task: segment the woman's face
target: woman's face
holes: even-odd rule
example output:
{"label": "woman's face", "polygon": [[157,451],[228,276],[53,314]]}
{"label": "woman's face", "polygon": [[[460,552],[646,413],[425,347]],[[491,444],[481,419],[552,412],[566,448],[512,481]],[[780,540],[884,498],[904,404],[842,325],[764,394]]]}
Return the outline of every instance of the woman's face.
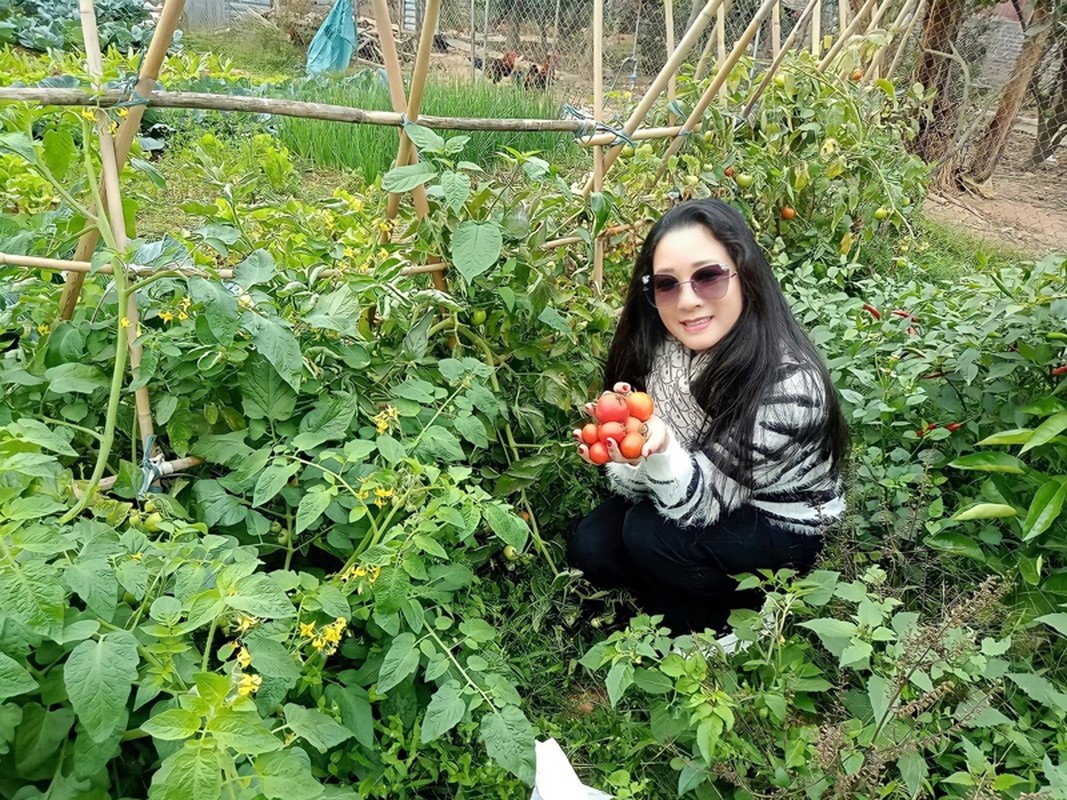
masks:
{"label": "woman's face", "polygon": [[[741,282],[729,252],[702,224],[672,229],[661,238],[653,254],[653,281],[661,288],[656,294],[656,307],[664,326],[681,343],[695,352],[704,351],[718,343],[736,324],[742,312],[743,302]],[[717,277],[714,266],[708,271],[709,265],[718,265],[730,275]],[[680,283],[672,292],[663,292],[672,285],[671,279]]]}

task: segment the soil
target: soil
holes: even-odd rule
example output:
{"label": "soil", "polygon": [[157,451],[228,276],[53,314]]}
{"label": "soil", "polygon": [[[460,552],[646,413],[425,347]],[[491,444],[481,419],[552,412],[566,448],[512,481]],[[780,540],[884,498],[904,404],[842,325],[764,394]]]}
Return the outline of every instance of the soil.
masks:
{"label": "soil", "polygon": [[985,191],[990,198],[971,192],[948,197],[931,195],[926,204],[926,213],[930,219],[963,231],[993,245],[1021,252],[1036,258],[1055,252],[1067,255],[1067,147],[1060,147],[1051,159],[1036,167],[1029,166],[1029,156],[1034,140],[1034,124],[1032,120],[1022,119],[1009,139],[1006,153]]}

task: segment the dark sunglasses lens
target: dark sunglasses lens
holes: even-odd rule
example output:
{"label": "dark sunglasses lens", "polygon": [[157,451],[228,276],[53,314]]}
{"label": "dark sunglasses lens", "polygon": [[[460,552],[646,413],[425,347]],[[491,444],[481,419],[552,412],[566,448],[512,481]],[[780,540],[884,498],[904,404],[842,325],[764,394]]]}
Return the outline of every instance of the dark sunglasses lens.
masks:
{"label": "dark sunglasses lens", "polygon": [[705,299],[719,299],[725,296],[728,286],[728,282],[730,273],[717,266],[711,266],[700,269],[692,275],[692,283],[694,290],[699,296]]}
{"label": "dark sunglasses lens", "polygon": [[653,292],[653,300],[655,305],[660,305],[669,304],[677,300],[680,284],[676,279],[668,277],[654,277],[652,282]]}

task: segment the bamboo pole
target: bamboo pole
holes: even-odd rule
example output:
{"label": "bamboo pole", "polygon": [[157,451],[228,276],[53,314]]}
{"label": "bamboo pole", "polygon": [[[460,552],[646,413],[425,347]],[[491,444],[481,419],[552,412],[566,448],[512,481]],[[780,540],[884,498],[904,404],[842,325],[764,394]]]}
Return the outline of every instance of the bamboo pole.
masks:
{"label": "bamboo pole", "polygon": [[878,79],[880,71],[890,47],[897,38],[904,26],[904,22],[915,9],[917,4],[917,0],[907,0],[888,29],[887,41],[883,46],[878,47],[863,77],[863,83]]}
{"label": "bamboo pole", "polygon": [[849,6],[850,0],[838,0],[838,38],[840,38],[850,22],[849,17],[850,10]]}
{"label": "bamboo pole", "polygon": [[891,80],[911,38],[918,23],[925,13],[926,7],[926,0],[920,0],[911,19],[902,37],[901,36],[894,53],[894,57],[884,75],[885,80]]}
{"label": "bamboo pole", "polygon": [[[597,124],[603,120],[603,22],[604,0],[594,0],[593,13],[593,91],[594,119]],[[598,237],[593,241],[593,285],[598,290],[602,289],[604,254],[603,239]],[[592,152],[594,168],[593,173],[593,191],[602,193],[604,177],[604,154],[602,145],[595,145]]]}
{"label": "bamboo pole", "polygon": [[822,7],[821,0],[817,0],[816,8],[812,16],[811,39],[811,50],[813,57],[818,58],[821,52],[821,45],[822,33],[821,29],[822,17]]}
{"label": "bamboo pole", "polygon": [[[127,244],[124,215],[122,206],[119,179],[120,166],[111,132],[111,121],[106,111],[99,108],[96,112],[96,124],[100,147],[102,178],[106,191],[105,205],[116,248],[121,253],[125,253]],[[92,0],[78,0],[88,70],[94,89],[99,89],[102,83],[103,69],[94,4]],[[125,317],[122,324],[129,327],[128,346],[131,372],[135,381],[139,378],[143,347],[138,343],[139,321],[136,293],[130,292],[125,309],[119,310]],[[150,401],[146,385],[141,387],[134,392],[137,420],[145,455],[151,455],[154,448],[150,446],[154,432]]]}
{"label": "bamboo pole", "polygon": [[778,55],[767,70],[761,82],[753,94],[741,115],[742,120],[748,118],[762,94],[770,83],[807,21],[808,17],[812,14],[819,0],[809,0],[786,40]]}
{"label": "bamboo pole", "polygon": [[[827,66],[831,63],[841,50],[845,44],[853,35],[861,23],[866,13],[874,4],[875,0],[866,0],[856,15],[844,30],[840,34],[837,40],[819,63],[817,67],[818,71],[823,72]],[[886,0],[887,3],[893,0]]]}
{"label": "bamboo pole", "polygon": [[782,49],[781,34],[781,2],[775,4],[772,11],[772,24],[771,28],[772,48],[772,58],[777,58]]}
{"label": "bamboo pole", "polygon": [[[675,45],[675,40],[673,6],[673,0],[664,0],[665,24],[665,36],[666,52],[669,53],[673,52]],[[669,104],[674,102],[676,95],[677,76],[672,74],[668,82],[667,95],[667,99]],[[677,116],[672,110],[668,115],[668,124],[674,126],[677,122]]]}
{"label": "bamboo pole", "polygon": [[[623,129],[625,135],[630,136],[638,127],[664,88],[670,76],[675,74],[708,24],[717,7],[722,4],[723,0],[708,0],[707,4],[694,21],[689,29],[625,123]],[[603,159],[605,174],[621,151],[624,145],[613,145]],[[591,174],[583,190],[583,197],[587,198],[593,187],[593,178]]]}
{"label": "bamboo pole", "polygon": [[698,83],[706,76],[711,57],[712,51],[716,43],[716,38],[713,32],[707,40],[695,67],[694,72],[694,82]]}
{"label": "bamboo pole", "polygon": [[[74,260],[27,256],[15,254],[0,253],[0,266],[9,266],[86,274],[94,272],[109,275],[114,273],[111,265],[103,265],[94,270],[91,262]],[[179,265],[150,268],[128,265],[127,270],[134,276],[151,275],[164,270],[172,271],[183,277],[196,276],[208,278],[215,277],[226,280],[234,278],[236,272],[232,269],[207,270]],[[403,276],[446,271],[447,267],[444,263],[439,262],[402,268],[398,274]],[[316,278],[329,278],[343,276],[349,272],[337,269],[326,269],[316,273]]]}
{"label": "bamboo pole", "polygon": [[[148,97],[154,89],[162,62],[170,45],[186,0],[166,0],[141,66],[134,90],[136,97]],[[130,106],[127,116],[120,125],[116,137],[115,147],[116,159],[120,167],[125,164],[134,136],[138,133],[145,108],[143,104]],[[62,321],[70,319],[80,294],[83,278],[72,274],[68,278],[61,295],[59,317]],[[94,252],[99,240],[99,232],[94,226],[79,239],[75,254],[75,258],[88,259]],[[106,201],[106,188],[101,181],[99,192],[102,200]]]}
{"label": "bamboo pole", "polygon": [[[726,6],[723,2],[717,9],[716,35],[717,51],[717,68],[721,73],[726,54],[725,26],[726,22]],[[726,102],[725,83],[720,81],[719,101],[725,108]]]}
{"label": "bamboo pole", "polygon": [[779,0],[765,0],[762,4],[724,62],[720,64],[716,76],[706,89],[682,127],[682,133],[669,145],[655,179],[657,181],[661,179],[666,171],[668,160],[681,149],[685,141],[685,133],[693,130],[702,119],[706,110],[751,42],[773,6]]}
{"label": "bamboo pole", "polygon": [[[883,0],[878,5],[870,19],[863,27],[865,32],[869,31],[877,27],[886,12],[897,0]],[[862,69],[862,53],[857,53],[856,66],[857,69]],[[846,67],[841,73],[842,78],[848,75],[849,71]],[[862,19],[862,15],[858,15],[857,19]]]}

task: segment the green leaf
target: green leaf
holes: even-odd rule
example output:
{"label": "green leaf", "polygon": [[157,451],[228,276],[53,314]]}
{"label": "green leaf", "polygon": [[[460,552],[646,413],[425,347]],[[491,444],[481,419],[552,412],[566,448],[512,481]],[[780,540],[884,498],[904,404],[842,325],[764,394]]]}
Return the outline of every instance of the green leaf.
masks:
{"label": "green leaf", "polygon": [[69,587],[83,600],[88,608],[104,620],[111,620],[117,606],[118,592],[118,582],[113,567],[105,557],[98,558],[76,559],[65,568],[64,579]]}
{"label": "green leaf", "polygon": [[1023,542],[1028,541],[1038,536],[1046,531],[1060,515],[1064,502],[1067,497],[1067,480],[1061,478],[1048,481],[1039,488],[1032,501],[1023,525]]}
{"label": "green leaf", "polygon": [[553,456],[546,454],[537,454],[513,462],[506,472],[499,477],[494,488],[494,495],[503,496],[528,487],[537,482],[548,468],[557,463],[557,459]]}
{"label": "green leaf", "polygon": [[478,223],[467,219],[458,226],[452,238],[451,253],[455,267],[468,282],[481,275],[495,265],[501,254],[504,239],[499,225],[494,222]]}
{"label": "green leaf", "polygon": [[291,652],[284,644],[264,636],[256,636],[247,638],[247,645],[252,658],[251,665],[264,676],[277,679],[283,681],[288,689],[294,686],[301,676],[301,668]]}
{"label": "green leaf", "polygon": [[1026,470],[1025,464],[1017,458],[1009,454],[996,452],[997,453],[975,453],[954,460],[948,465],[957,469],[1015,474],[1024,474]]}
{"label": "green leaf", "polygon": [[419,162],[414,164],[391,168],[382,178],[382,190],[392,193],[406,192],[431,180],[437,173],[435,166],[429,162]]}
{"label": "green leaf", "polygon": [[453,423],[456,429],[464,439],[479,448],[487,448],[489,445],[488,435],[485,426],[478,416],[471,414],[466,416],[459,416],[454,419]]}
{"label": "green leaf", "polygon": [[606,686],[611,707],[615,708],[627,689],[633,682],[634,674],[633,665],[628,661],[617,661],[611,666],[606,681]]}
{"label": "green leaf", "polygon": [[357,742],[369,750],[375,749],[374,722],[370,701],[366,690],[361,687],[350,684],[346,686],[331,683],[326,686],[325,695],[328,701],[337,705],[340,711],[343,724],[352,731]]}
{"label": "green leaf", "polygon": [[829,618],[819,618],[798,624],[800,626],[813,631],[827,649],[833,652],[837,652],[837,643],[850,640],[857,632],[856,625],[848,621]]}
{"label": "green leaf", "polygon": [[377,446],[380,453],[387,462],[394,465],[400,462],[407,454],[404,445],[388,434],[383,434],[378,436],[377,441]]}
{"label": "green leaf", "polygon": [[351,731],[326,714],[294,704],[286,704],[284,708],[286,721],[292,732],[304,739],[323,754],[353,736]]}
{"label": "green leaf", "polygon": [[72,706],[80,721],[93,741],[101,743],[125,728],[127,717],[127,703],[132,685],[137,676],[137,667],[140,660],[137,650],[137,640],[128,631],[116,631],[107,634],[97,641],[86,640],[75,647],[64,666],[64,683]]}
{"label": "green leaf", "polygon": [[958,521],[967,521],[979,519],[1000,518],[1005,518],[1017,516],[1017,512],[1015,508],[1006,504],[994,503],[980,503],[971,506],[955,514],[952,519]]}
{"label": "green leaf", "polygon": [[155,715],[141,725],[141,729],[156,739],[170,741],[189,739],[200,729],[201,719],[199,714],[180,708],[172,708]]}
{"label": "green leaf", "polygon": [[245,415],[251,419],[263,419],[279,421],[287,420],[295,410],[296,393],[268,363],[260,355],[252,355],[242,368],[238,380],[238,386],[242,399],[242,407]]}
{"label": "green leaf", "polygon": [[57,572],[51,565],[38,561],[21,562],[10,559],[0,559],[0,607],[5,615],[10,617],[32,632],[50,638],[58,636],[63,627],[64,613],[66,608],[65,595]]}
{"label": "green leaf", "polygon": [[989,445],[1009,445],[1024,444],[1029,441],[1033,434],[1033,429],[1025,428],[1002,431],[985,438],[976,443],[978,446]]}
{"label": "green leaf", "polygon": [[153,775],[148,800],[217,800],[222,794],[222,769],[214,740],[210,738],[188,740],[184,746],[163,761],[158,771]]}
{"label": "green leaf", "polygon": [[423,431],[416,449],[417,453],[427,456],[433,461],[444,462],[463,462],[466,458],[458,438],[449,430],[439,425],[432,425]]}
{"label": "green leaf", "polygon": [[897,766],[908,792],[913,800],[919,796],[928,773],[928,766],[923,754],[917,750],[911,750],[902,755],[897,761]]}
{"label": "green leaf", "polygon": [[1028,442],[1021,448],[1020,453],[1024,453],[1036,447],[1046,444],[1062,432],[1067,429],[1067,410],[1056,414],[1046,420],[1036,428]]}
{"label": "green leaf", "polygon": [[236,298],[219,282],[197,276],[187,278],[189,295],[193,302],[203,307],[203,313],[211,332],[222,346],[230,346],[240,325]]}
{"label": "green leaf", "polygon": [[24,133],[5,133],[0,135],[0,152],[5,151],[17,155],[32,164],[38,164],[38,158],[32,142]]}
{"label": "green leaf", "polygon": [[295,391],[299,391],[303,367],[303,361],[298,341],[291,331],[285,327],[277,320],[250,313],[244,315],[243,319],[252,336],[256,349],[274,368],[285,383]]}
{"label": "green leaf", "polygon": [[522,551],[525,546],[529,536],[529,529],[525,522],[510,510],[498,503],[492,503],[484,507],[483,512],[491,530],[506,544],[514,546],[517,550]]}
{"label": "green leaf", "polygon": [[501,710],[488,713],[483,716],[480,727],[480,736],[490,757],[499,765],[513,774],[529,787],[533,785],[535,770],[534,728],[518,706],[508,705]]}
{"label": "green leaf", "polygon": [[333,499],[334,495],[331,491],[318,487],[314,487],[305,494],[300,500],[297,511],[295,528],[297,535],[315,524]]}
{"label": "green leaf", "polygon": [[551,306],[546,306],[538,316],[538,320],[552,329],[565,334],[570,334],[571,330],[570,326],[566,318],[557,310]]}
{"label": "green leaf", "polygon": [[193,493],[199,506],[204,522],[210,527],[217,525],[229,526],[238,524],[244,521],[247,515],[247,510],[238,498],[228,493],[218,481],[212,479],[196,480],[193,489]]}
{"label": "green leaf", "polygon": [[9,698],[38,690],[38,684],[23,665],[0,651],[0,701]]}
{"label": "green leaf", "polygon": [[244,755],[257,755],[282,749],[284,745],[283,741],[269,731],[264,725],[257,710],[239,711],[229,708],[221,708],[210,720],[206,729],[215,736],[222,745]]}
{"label": "green leaf", "polygon": [[456,726],[464,717],[466,710],[466,704],[460,696],[458,681],[449,681],[436,691],[428,704],[422,725],[421,734],[421,743],[425,744],[438,738]]}
{"label": "green leaf", "polygon": [[255,770],[259,778],[260,789],[267,800],[315,800],[323,795],[324,789],[321,783],[313,776],[306,755],[302,750],[294,749],[264,754],[255,759]]}
{"label": "green leaf", "polygon": [[99,389],[106,388],[111,384],[102,371],[90,364],[78,363],[66,363],[47,369],[44,374],[45,378],[49,381],[49,391],[58,394],[90,394]]}
{"label": "green leaf", "polygon": [[234,280],[246,291],[254,285],[267,282],[274,277],[276,271],[274,259],[269,252],[263,249],[257,249],[250,254],[236,266],[234,273]]}
{"label": "green leaf", "polygon": [[674,691],[674,683],[672,679],[662,672],[656,669],[637,668],[634,672],[634,684],[640,690],[649,694],[666,694]]}
{"label": "green leaf", "polygon": [[1036,618],[1036,621],[1043,623],[1053,628],[1063,636],[1067,638],[1067,613],[1060,612],[1048,614]]}
{"label": "green leaf", "polygon": [[6,521],[21,521],[41,518],[66,509],[64,505],[49,497],[42,495],[32,495],[24,497],[18,497],[12,500],[3,507],[3,512],[0,517]]}
{"label": "green leaf", "polygon": [[433,130],[413,122],[406,122],[403,127],[404,132],[415,146],[421,151],[440,154],[445,150],[445,139]]}
{"label": "green leaf", "polygon": [[873,720],[877,723],[882,723],[889,711],[893,688],[890,682],[882,675],[872,674],[868,680],[867,687],[867,692],[873,713]]}
{"label": "green leaf", "polygon": [[267,619],[278,619],[296,616],[296,611],[291,601],[283,589],[267,574],[257,573],[243,579],[237,583],[237,594],[223,597],[225,605],[256,617]]}
{"label": "green leaf", "polygon": [[1048,707],[1062,711],[1067,712],[1067,694],[1060,690],[1048,678],[1031,673],[1007,673],[1007,677],[1017,684],[1030,698]]}
{"label": "green leaf", "polygon": [[444,192],[446,204],[457,214],[462,210],[470,195],[471,187],[471,180],[469,175],[462,172],[446,171],[441,174],[441,186]]}
{"label": "green leaf", "polygon": [[359,296],[345,284],[330,293],[318,296],[314,306],[304,319],[308,325],[317,328],[335,331],[347,336],[357,335],[357,324],[359,317]]}
{"label": "green leaf", "polygon": [[962,534],[951,531],[943,531],[929,537],[925,541],[928,546],[946,552],[967,557],[984,563],[985,555],[980,545],[972,538]]}
{"label": "green leaf", "polygon": [[302,465],[298,462],[287,461],[283,462],[276,462],[265,468],[257,480],[253,493],[252,506],[257,507],[267,502],[277,495],[287,483],[291,477],[299,471]]}
{"label": "green leaf", "polygon": [[300,422],[300,433],[291,440],[294,447],[306,451],[318,446],[325,442],[348,439],[349,429],[357,409],[356,397],[348,394],[338,394],[319,401],[314,407]]}
{"label": "green leaf", "polygon": [[52,430],[42,422],[28,417],[24,417],[11,423],[6,426],[7,431],[19,440],[37,445],[42,449],[69,456],[78,456],[77,452],[71,447],[67,438]]}
{"label": "green leaf", "polygon": [[386,654],[379,671],[377,690],[378,694],[385,694],[390,689],[398,685],[414,672],[418,666],[420,655],[419,651],[416,647],[416,639],[414,634],[410,632],[402,632],[394,638]]}

